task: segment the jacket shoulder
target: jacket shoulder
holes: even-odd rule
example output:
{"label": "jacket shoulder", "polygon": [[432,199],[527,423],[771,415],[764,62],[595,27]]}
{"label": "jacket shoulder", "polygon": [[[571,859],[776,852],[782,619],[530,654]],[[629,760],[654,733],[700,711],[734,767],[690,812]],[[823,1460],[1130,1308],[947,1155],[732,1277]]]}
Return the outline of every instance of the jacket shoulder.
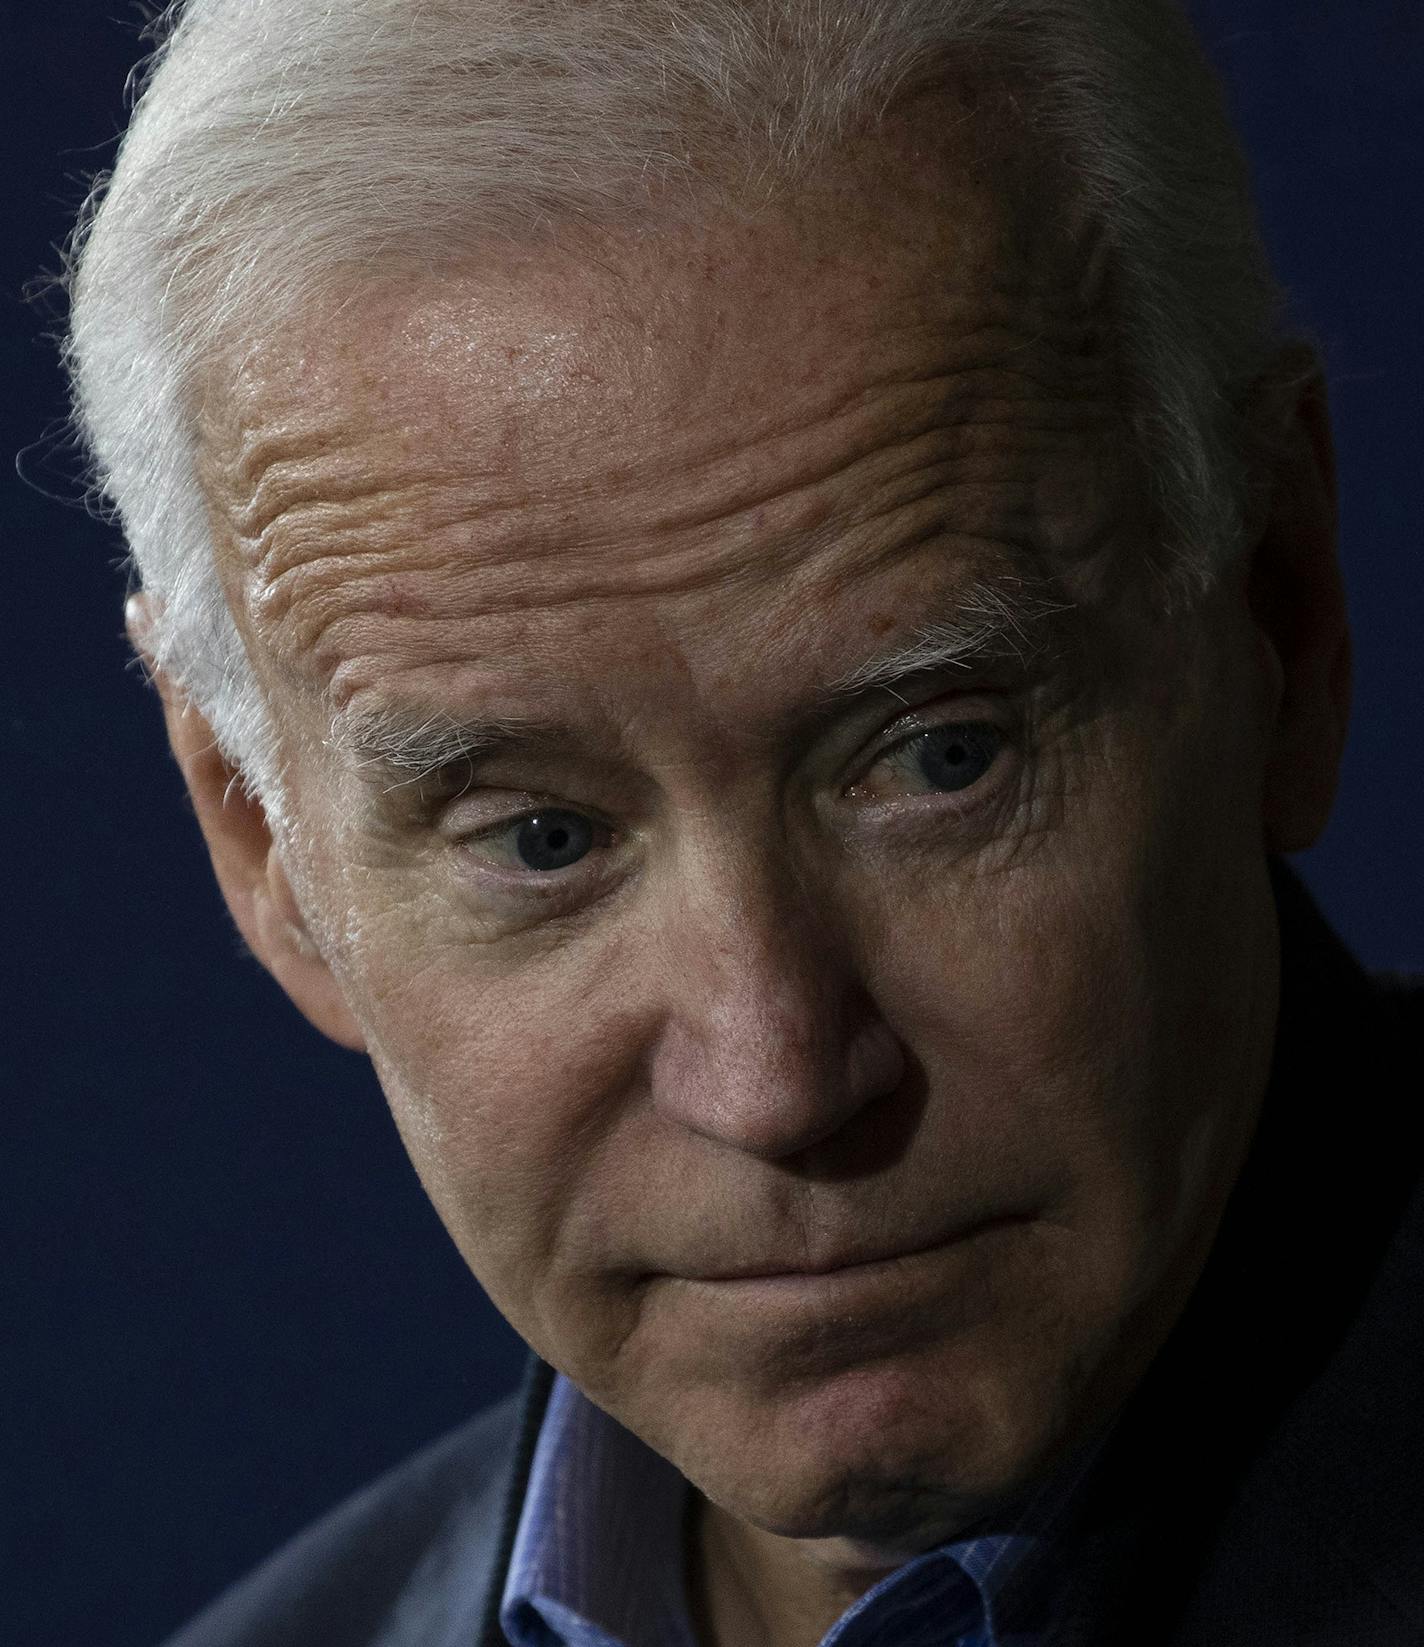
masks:
{"label": "jacket shoulder", "polygon": [[475,1640],[496,1561],[517,1443],[519,1397],[511,1396],[413,1456],[338,1506],[273,1555],[171,1638],[166,1647],[389,1647],[418,1643],[425,1647]]}
{"label": "jacket shoulder", "polygon": [[[1328,1100],[1340,1112],[1340,1138],[1346,1137],[1365,1090],[1378,1094],[1363,1119],[1380,1141],[1358,1158],[1368,1167],[1347,1184],[1324,1174],[1316,1182],[1317,1218],[1364,1223],[1371,1201],[1382,1202],[1388,1231],[1357,1308],[1326,1363],[1299,1395],[1239,1488],[1174,1647],[1254,1647],[1279,1641],[1306,1647],[1399,1647],[1424,1640],[1424,1405],[1424,1158],[1424,977],[1376,972],[1369,977],[1370,1016],[1361,1019],[1356,1085],[1332,1081]],[[1312,1284],[1328,1285],[1325,1267],[1316,1265]]]}

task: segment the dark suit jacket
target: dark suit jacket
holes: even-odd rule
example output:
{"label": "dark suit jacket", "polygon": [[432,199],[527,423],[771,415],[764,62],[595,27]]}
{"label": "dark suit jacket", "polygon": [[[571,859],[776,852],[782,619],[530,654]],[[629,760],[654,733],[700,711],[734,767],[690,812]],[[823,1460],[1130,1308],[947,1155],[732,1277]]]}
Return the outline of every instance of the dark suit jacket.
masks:
{"label": "dark suit jacket", "polygon": [[[1424,1643],[1424,1086],[1424,982],[1365,974],[1330,929],[1293,872],[1272,863],[1283,941],[1282,1009],[1271,1079],[1257,1135],[1202,1279],[1167,1344],[1123,1412],[1063,1552],[1082,1596],[1064,1638],[1085,1647],[1414,1647]],[[173,1639],[180,1647],[506,1647],[496,1614],[538,1425],[552,1374],[533,1361],[521,1395],[489,1411],[345,1504],[286,1548]]]}

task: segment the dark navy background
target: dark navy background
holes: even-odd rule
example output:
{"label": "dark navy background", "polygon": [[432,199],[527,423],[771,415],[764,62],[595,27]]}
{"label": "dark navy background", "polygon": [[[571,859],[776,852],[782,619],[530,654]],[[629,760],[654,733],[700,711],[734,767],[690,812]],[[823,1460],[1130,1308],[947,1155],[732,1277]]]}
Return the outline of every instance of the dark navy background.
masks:
{"label": "dark navy background", "polygon": [[[0,1504],[5,1515],[0,1639],[29,1647],[144,1647],[323,1508],[511,1384],[520,1352],[454,1253],[407,1165],[366,1062],[322,1043],[241,950],[221,907],[153,702],[125,661],[118,538],[73,506],[75,461],[54,438],[65,404],[46,331],[56,314],[20,296],[27,281],[58,264],[54,248],[122,122],[124,78],[140,50],[127,0],[2,0],[5,102],[12,117],[0,243],[4,365],[4,865],[7,872],[0,1169],[5,1298],[0,1347]],[[1324,843],[1298,860],[1329,916],[1370,965],[1424,967],[1424,883],[1420,847],[1424,597],[1418,529],[1424,500],[1421,286],[1424,155],[1424,0],[1200,0],[1193,8],[1228,79],[1257,173],[1268,235],[1302,321],[1322,340],[1331,371],[1342,481],[1344,561],[1358,644],[1356,715],[1338,812]]]}

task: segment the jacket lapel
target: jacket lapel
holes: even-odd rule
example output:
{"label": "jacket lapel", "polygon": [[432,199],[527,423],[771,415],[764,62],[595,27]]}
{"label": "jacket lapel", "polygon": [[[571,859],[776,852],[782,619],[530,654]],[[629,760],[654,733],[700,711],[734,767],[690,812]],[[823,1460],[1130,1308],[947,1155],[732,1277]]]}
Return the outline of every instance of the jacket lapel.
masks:
{"label": "jacket lapel", "polygon": [[1424,1386],[1423,1202],[1415,1192],[1420,1170],[1420,993],[1380,985],[1359,967],[1291,870],[1272,864],[1282,931],[1282,1000],[1272,1072],[1257,1134],[1202,1278],[1177,1327],[1124,1411],[1069,1560],[1077,1565],[1081,1596],[1076,1642],[1212,1647],[1402,1647],[1419,1642],[1424,1609],[1424,1446],[1419,1395]]}

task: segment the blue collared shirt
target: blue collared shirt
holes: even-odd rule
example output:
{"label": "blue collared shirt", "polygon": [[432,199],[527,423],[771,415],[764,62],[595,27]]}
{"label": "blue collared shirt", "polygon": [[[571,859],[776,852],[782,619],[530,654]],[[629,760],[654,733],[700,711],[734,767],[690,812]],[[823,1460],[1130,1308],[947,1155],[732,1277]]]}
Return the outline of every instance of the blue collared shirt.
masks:
{"label": "blue collared shirt", "polygon": [[[684,1588],[683,1537],[690,1487],[675,1467],[610,1418],[561,1376],[556,1378],[540,1430],[501,1606],[501,1626],[514,1647],[696,1647]],[[1100,1437],[1073,1458],[1025,1507],[1009,1528],[951,1542],[913,1558],[880,1581],[844,1613],[823,1639],[820,1647],[1050,1647],[1053,1618],[1053,1538],[1106,1438]]]}

